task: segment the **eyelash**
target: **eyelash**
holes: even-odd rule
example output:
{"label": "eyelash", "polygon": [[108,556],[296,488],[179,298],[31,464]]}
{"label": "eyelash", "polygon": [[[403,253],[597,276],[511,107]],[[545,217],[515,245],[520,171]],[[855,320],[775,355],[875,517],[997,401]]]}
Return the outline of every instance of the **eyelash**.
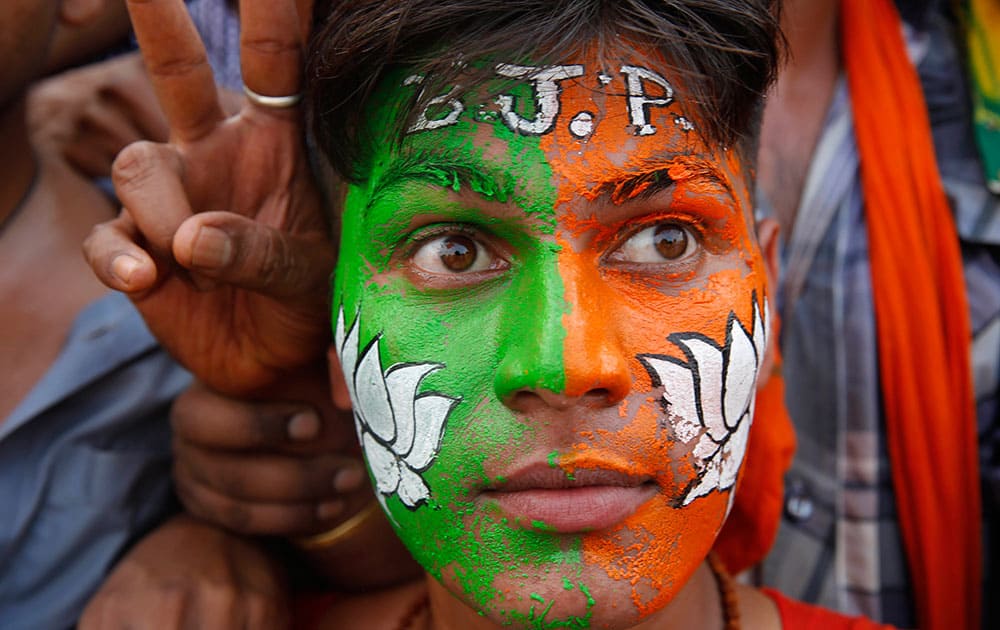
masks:
{"label": "eyelash", "polygon": [[479,244],[484,240],[482,232],[465,224],[457,223],[442,223],[423,227],[408,235],[405,240],[405,254],[407,258],[412,257],[423,246],[439,237],[453,235],[460,235],[472,238]]}
{"label": "eyelash", "polygon": [[[694,266],[701,257],[704,241],[704,229],[700,222],[687,216],[673,212],[643,218],[625,226],[624,231],[618,230],[619,235],[608,238],[612,243],[600,257],[603,264],[632,272],[637,271],[670,268],[670,276],[676,276],[693,270]],[[421,268],[411,264],[407,265],[411,272],[426,278],[449,278],[456,283],[461,275],[463,283],[509,266],[507,252],[496,246],[495,239],[489,231],[462,223],[439,223],[419,228],[405,237],[404,247],[400,248],[400,264],[413,261],[421,249],[438,238],[456,235],[464,236],[474,241],[479,248],[481,255],[488,255],[500,263],[491,265],[489,269],[465,273],[443,274]],[[688,237],[693,239],[696,251],[676,260],[664,260],[660,263],[621,260],[616,262],[613,257],[624,248],[628,241],[643,231],[658,226],[675,226],[683,230]]]}
{"label": "eyelash", "polygon": [[693,237],[697,246],[701,248],[704,244],[705,229],[701,222],[690,217],[675,213],[648,216],[629,224],[621,235],[613,238],[612,245],[606,249],[602,258],[606,259],[615,252],[620,250],[630,239],[647,229],[659,226],[677,226]]}
{"label": "eyelash", "polygon": [[[442,287],[453,283],[458,284],[477,281],[509,266],[506,248],[497,246],[496,240],[489,232],[467,224],[457,223],[442,223],[419,228],[405,238],[405,245],[401,250],[402,255],[399,264],[406,267],[411,273],[421,277],[426,281],[436,281],[441,283]],[[441,273],[424,269],[413,263],[421,249],[438,239],[452,236],[463,236],[473,241],[478,249],[477,255],[489,256],[492,260],[489,268],[475,271],[448,273]]]}

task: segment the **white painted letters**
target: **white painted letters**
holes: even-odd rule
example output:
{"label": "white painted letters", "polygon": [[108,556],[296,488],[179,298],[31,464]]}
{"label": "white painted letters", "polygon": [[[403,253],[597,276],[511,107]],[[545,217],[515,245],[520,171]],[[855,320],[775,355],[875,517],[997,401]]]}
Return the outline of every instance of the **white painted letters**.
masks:
{"label": "white painted letters", "polygon": [[[670,83],[662,76],[648,69],[635,66],[621,66],[621,73],[625,75],[626,79],[628,107],[630,122],[635,129],[635,134],[641,136],[656,134],[656,127],[649,123],[648,107],[653,106],[666,106],[674,101],[674,91]],[[662,87],[664,91],[664,97],[651,97],[645,91],[642,81],[649,81]]]}
{"label": "white painted letters", "polygon": [[[511,131],[519,134],[536,136],[551,133],[555,128],[561,113],[561,82],[585,75],[584,65],[526,66],[502,63],[496,65],[495,71],[498,77],[530,83],[534,100],[534,117],[529,119],[516,111],[516,97],[510,93],[497,96],[495,113],[480,105],[472,119],[487,122],[497,115]],[[619,68],[625,84],[625,96],[630,131],[639,137],[657,134],[657,127],[651,123],[650,107],[668,107],[675,102],[675,91],[668,79],[645,67],[625,65]],[[465,105],[453,95],[457,90],[427,100],[425,108],[417,116],[407,133],[438,129],[456,124],[465,112]],[[569,130],[574,137],[584,140],[594,133],[596,124],[593,114],[587,111],[566,112]],[[679,112],[674,111],[674,124],[686,132],[692,130],[695,126]],[[615,78],[603,72],[597,72],[600,89],[610,88]],[[424,85],[424,76],[412,75],[404,79],[403,86]],[[662,95],[652,95],[645,90],[649,83],[662,89]],[[431,112],[442,108],[446,111],[431,118]]]}
{"label": "white painted letters", "polygon": [[502,118],[507,126],[513,131],[527,135],[542,135],[552,130],[560,108],[559,95],[559,82],[566,79],[582,76],[584,72],[583,65],[537,67],[500,64],[496,67],[497,75],[508,78],[532,80],[536,113],[534,119],[530,120],[521,116],[514,111],[514,97],[510,95],[499,95],[497,100]]}

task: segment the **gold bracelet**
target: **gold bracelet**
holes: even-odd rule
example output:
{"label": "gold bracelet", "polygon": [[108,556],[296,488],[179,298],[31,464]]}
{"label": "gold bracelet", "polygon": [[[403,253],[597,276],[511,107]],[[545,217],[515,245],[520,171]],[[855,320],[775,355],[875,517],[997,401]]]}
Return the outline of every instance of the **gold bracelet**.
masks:
{"label": "gold bracelet", "polygon": [[368,505],[342,523],[324,532],[309,536],[294,538],[293,542],[300,548],[304,550],[315,550],[328,548],[347,538],[360,528],[375,514],[381,510],[378,500],[372,500]]}

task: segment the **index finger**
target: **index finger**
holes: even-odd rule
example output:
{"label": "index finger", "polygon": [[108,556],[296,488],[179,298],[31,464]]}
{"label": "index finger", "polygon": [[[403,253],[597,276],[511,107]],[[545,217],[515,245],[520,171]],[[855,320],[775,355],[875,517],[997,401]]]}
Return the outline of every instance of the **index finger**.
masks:
{"label": "index finger", "polygon": [[241,67],[244,84],[252,91],[263,96],[278,97],[296,95],[300,91],[302,67],[302,36],[298,10],[294,0],[242,0],[240,4],[241,26]]}
{"label": "index finger", "polygon": [[206,51],[182,0],[128,0],[128,10],[149,76],[170,126],[172,136],[183,141],[195,140],[207,134],[224,118],[211,68],[207,59]]}

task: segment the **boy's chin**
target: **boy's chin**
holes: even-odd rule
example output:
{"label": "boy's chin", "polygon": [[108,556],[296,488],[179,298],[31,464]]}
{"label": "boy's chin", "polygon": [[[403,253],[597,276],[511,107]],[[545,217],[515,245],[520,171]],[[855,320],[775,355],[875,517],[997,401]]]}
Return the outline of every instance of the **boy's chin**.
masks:
{"label": "boy's chin", "polygon": [[[645,620],[666,607],[676,593],[642,588],[641,584],[634,585],[626,578],[614,579],[603,567],[572,565],[542,565],[525,570],[515,570],[499,575],[494,583],[498,596],[481,614],[502,627],[519,628],[558,627],[577,628],[629,628]],[[477,606],[457,584],[443,585],[475,611]]]}

